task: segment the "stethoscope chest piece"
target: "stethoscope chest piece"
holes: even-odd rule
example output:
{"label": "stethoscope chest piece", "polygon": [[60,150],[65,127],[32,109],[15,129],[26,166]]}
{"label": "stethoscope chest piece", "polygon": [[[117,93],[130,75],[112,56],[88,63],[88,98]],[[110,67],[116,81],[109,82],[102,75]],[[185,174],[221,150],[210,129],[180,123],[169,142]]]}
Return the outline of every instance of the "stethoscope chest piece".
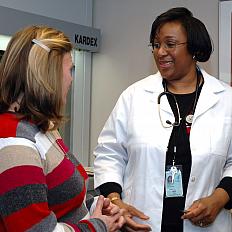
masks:
{"label": "stethoscope chest piece", "polygon": [[188,114],[190,115],[187,115],[185,119],[187,123],[192,124],[194,115],[192,114]]}

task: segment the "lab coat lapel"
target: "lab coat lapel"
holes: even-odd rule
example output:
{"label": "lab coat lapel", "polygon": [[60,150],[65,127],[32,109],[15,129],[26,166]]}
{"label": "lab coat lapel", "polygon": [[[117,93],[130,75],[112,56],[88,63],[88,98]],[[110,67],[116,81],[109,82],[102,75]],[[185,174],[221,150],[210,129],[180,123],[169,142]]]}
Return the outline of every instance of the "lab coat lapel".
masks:
{"label": "lab coat lapel", "polygon": [[[204,78],[204,85],[203,85],[201,93],[199,97],[194,116],[194,121],[201,115],[203,114],[212,107],[218,102],[218,98],[217,93],[223,91],[224,91],[224,89],[223,85],[218,82],[215,78],[211,76],[203,70],[201,70],[202,74]],[[157,105],[157,99],[159,94],[164,91],[162,83],[162,78],[159,72],[157,72],[150,80],[150,82],[146,84],[145,91],[150,92],[150,99],[151,101],[156,103]],[[171,108],[168,101],[167,97],[164,95],[163,97],[162,95],[160,107],[161,114],[169,114],[169,116],[173,115]]]}
{"label": "lab coat lapel", "polygon": [[[150,92],[151,93],[150,97],[151,95],[150,101],[154,102],[154,103],[158,104],[158,102],[157,102],[159,94],[163,92],[164,90],[162,83],[162,78],[159,72],[157,72],[153,77],[152,81],[146,85],[144,89],[145,89],[146,92]],[[167,113],[172,114],[172,111],[170,106],[166,95],[163,95],[161,99],[160,108],[160,110],[164,112],[169,112]]]}
{"label": "lab coat lapel", "polygon": [[204,78],[204,84],[201,91],[196,108],[194,116],[194,121],[200,116],[203,114],[211,108],[217,103],[219,99],[216,93],[223,91],[224,91],[224,88],[220,83],[216,82],[214,77],[210,77],[209,79],[209,75],[202,71]]}

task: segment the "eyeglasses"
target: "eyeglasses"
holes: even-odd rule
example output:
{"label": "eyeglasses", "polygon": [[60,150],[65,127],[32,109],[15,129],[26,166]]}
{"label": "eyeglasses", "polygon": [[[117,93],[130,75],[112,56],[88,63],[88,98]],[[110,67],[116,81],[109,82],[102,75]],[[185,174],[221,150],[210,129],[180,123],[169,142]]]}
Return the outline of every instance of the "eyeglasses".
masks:
{"label": "eyeglasses", "polygon": [[169,41],[161,43],[155,42],[148,45],[152,50],[152,51],[160,49],[162,47],[167,51],[175,50],[178,46],[182,45],[187,44],[187,42],[183,42],[177,43],[179,42],[172,42]]}

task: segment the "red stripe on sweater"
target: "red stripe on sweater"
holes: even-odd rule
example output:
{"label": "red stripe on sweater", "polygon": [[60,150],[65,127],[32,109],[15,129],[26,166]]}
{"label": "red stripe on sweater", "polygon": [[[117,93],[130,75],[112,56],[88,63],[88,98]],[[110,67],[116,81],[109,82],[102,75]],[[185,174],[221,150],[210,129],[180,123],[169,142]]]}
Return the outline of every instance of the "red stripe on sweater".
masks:
{"label": "red stripe on sweater", "polygon": [[61,217],[72,210],[76,208],[79,208],[84,200],[86,192],[86,188],[84,184],[83,190],[80,192],[81,193],[68,201],[65,202],[61,204],[50,206],[50,209],[55,212],[57,218],[59,218]]}
{"label": "red stripe on sweater", "polygon": [[6,230],[4,223],[4,222],[1,216],[0,217],[0,232],[5,232]]}
{"label": "red stripe on sweater", "polygon": [[2,194],[16,188],[17,187],[19,187],[30,184],[45,184],[45,177],[42,169],[38,167],[29,165],[25,165],[23,166],[17,166],[9,169],[0,174],[0,194]]}
{"label": "red stripe on sweater", "polygon": [[56,142],[63,152],[66,153],[70,150],[69,149],[64,143],[62,139],[57,139]]}
{"label": "red stripe on sweater", "polygon": [[1,124],[0,131],[0,137],[2,138],[11,137],[15,137],[16,135],[16,130],[19,120],[20,119],[16,118],[16,115],[12,113],[6,113],[4,114],[0,114],[0,121],[5,123],[3,123]]}
{"label": "red stripe on sweater", "polygon": [[86,220],[82,220],[78,223],[83,223],[87,224],[91,232],[96,232],[96,231],[93,225],[90,221]]}
{"label": "red stripe on sweater", "polygon": [[45,218],[50,215],[51,211],[48,209],[47,202],[43,203],[35,204],[33,204],[10,215],[4,218],[3,219],[8,232],[16,232],[14,231],[20,232],[24,231],[30,228],[34,225],[38,223]]}
{"label": "red stripe on sweater", "polygon": [[78,227],[77,225],[67,222],[64,222],[67,224],[71,226],[75,231],[76,232],[81,232],[81,231]]}
{"label": "red stripe on sweater", "polygon": [[86,181],[88,179],[88,175],[84,168],[80,163],[77,167],[77,169],[84,178]]}
{"label": "red stripe on sweater", "polygon": [[73,174],[75,170],[75,166],[71,163],[72,162],[65,157],[64,158],[60,164],[50,173],[46,176],[47,183],[48,187],[48,189],[51,189],[61,184],[70,178]]}

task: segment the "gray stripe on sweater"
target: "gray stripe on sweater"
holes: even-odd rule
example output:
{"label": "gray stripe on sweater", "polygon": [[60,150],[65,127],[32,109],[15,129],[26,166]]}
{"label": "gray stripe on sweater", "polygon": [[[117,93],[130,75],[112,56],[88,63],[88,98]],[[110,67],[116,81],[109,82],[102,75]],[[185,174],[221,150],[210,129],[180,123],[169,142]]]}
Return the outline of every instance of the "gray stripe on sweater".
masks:
{"label": "gray stripe on sweater", "polygon": [[34,184],[32,185],[27,185],[22,187],[18,187],[13,190],[6,193],[0,197],[0,214],[4,217],[13,213],[21,209],[25,208],[29,205],[47,201],[47,195],[46,197],[47,190],[46,185],[38,184]]}
{"label": "gray stripe on sweater", "polygon": [[64,217],[59,218],[59,222],[64,222],[69,223],[67,222],[71,223],[70,222],[74,224],[75,224],[79,221],[82,220],[85,215],[87,215],[88,211],[85,205],[83,203],[80,208],[77,208],[70,212],[69,212],[63,216]]}
{"label": "gray stripe on sweater", "polygon": [[[96,230],[96,232],[106,232],[108,231],[106,226],[104,222],[102,220],[95,218],[91,218],[93,219],[89,219],[89,220],[93,225]],[[79,227],[81,231],[91,231],[89,230],[87,225],[83,223],[79,223],[78,226]]]}
{"label": "gray stripe on sweater", "polygon": [[30,122],[24,121],[23,120],[19,122],[18,125],[16,132],[16,137],[20,137],[28,139],[32,141],[32,142],[36,142],[35,140],[35,136],[39,131],[39,129],[33,124],[28,123]]}
{"label": "gray stripe on sweater", "polygon": [[[81,175],[75,168],[75,170],[72,176],[67,180],[53,189],[49,189],[48,196],[48,201],[50,206],[51,206],[64,203],[70,200],[80,194],[84,186],[83,176],[82,178]],[[59,198],[58,196],[59,194]]]}
{"label": "gray stripe on sweater", "polygon": [[56,226],[57,222],[57,220],[55,215],[52,211],[50,214],[50,215],[45,218],[38,223],[36,224],[28,230],[26,231],[29,232],[52,232]]}

